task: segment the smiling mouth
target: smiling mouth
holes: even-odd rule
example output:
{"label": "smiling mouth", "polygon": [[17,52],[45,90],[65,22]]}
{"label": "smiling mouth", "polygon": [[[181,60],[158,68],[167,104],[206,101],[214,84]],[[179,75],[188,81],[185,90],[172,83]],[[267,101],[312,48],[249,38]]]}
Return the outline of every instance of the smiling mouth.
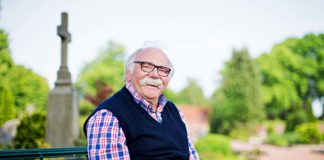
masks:
{"label": "smiling mouth", "polygon": [[148,84],[146,85],[153,87],[158,88],[158,85]]}

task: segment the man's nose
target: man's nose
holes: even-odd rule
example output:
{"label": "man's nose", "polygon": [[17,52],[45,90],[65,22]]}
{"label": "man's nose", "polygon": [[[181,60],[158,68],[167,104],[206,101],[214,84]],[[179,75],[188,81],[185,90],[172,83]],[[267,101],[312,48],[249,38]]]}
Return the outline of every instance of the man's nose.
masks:
{"label": "man's nose", "polygon": [[152,72],[149,73],[149,76],[152,78],[159,78],[158,69],[155,67]]}

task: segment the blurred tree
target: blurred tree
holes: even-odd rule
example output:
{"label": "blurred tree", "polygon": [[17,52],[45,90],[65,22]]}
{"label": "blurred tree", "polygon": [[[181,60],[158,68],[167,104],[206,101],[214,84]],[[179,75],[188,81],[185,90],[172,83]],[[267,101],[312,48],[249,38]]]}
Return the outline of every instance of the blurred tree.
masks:
{"label": "blurred tree", "polygon": [[15,110],[14,102],[12,94],[8,87],[8,84],[4,81],[0,81],[0,111],[1,115],[0,118],[0,126],[1,128],[2,124],[8,120],[13,119],[16,117]]}
{"label": "blurred tree", "polygon": [[168,99],[169,100],[177,104],[179,104],[178,97],[179,96],[177,92],[173,91],[171,88],[167,88],[163,93],[163,95],[167,97]]}
{"label": "blurred tree", "polygon": [[5,78],[7,74],[10,69],[14,64],[9,52],[8,40],[7,39],[8,35],[6,34],[4,30],[0,29],[0,112],[3,116],[0,116],[0,127],[6,121],[15,118],[16,114],[15,113],[14,98],[12,93],[9,87],[8,88],[8,83]]}
{"label": "blurred tree", "polygon": [[96,85],[97,81],[105,82],[109,86],[112,88],[113,93],[119,90],[124,84],[124,69],[125,49],[123,45],[110,41],[107,45],[106,49],[100,52],[99,56],[84,66],[79,75],[76,83],[76,87],[80,92],[81,94],[86,95],[96,95]]}
{"label": "blurred tree", "polygon": [[19,65],[15,65],[11,57],[9,50],[9,45],[7,35],[4,31],[0,29],[0,77],[1,81],[11,82],[6,84],[9,88],[9,89],[12,94],[14,102],[14,106],[16,107],[17,111],[22,111],[26,105],[32,104],[36,106],[36,108],[44,109],[46,105],[47,101],[47,95],[49,91],[49,88],[46,80],[37,74],[31,71],[31,70]]}
{"label": "blurred tree", "polygon": [[[287,71],[283,68],[286,66],[281,65],[278,60],[278,56],[282,56],[282,54],[278,54],[274,55],[265,54],[260,56],[257,60],[259,64],[262,76],[262,82],[263,100],[266,107],[267,115],[268,113],[268,118],[272,118],[279,117],[281,113],[288,109],[292,105],[300,103],[299,101],[297,92],[294,87],[294,81],[289,80]],[[275,50],[277,49],[272,49]]]}
{"label": "blurred tree", "polygon": [[223,79],[220,88],[213,94],[212,99],[212,105],[213,107],[211,119],[211,131],[213,132],[229,134],[234,128],[242,125],[247,126],[254,124],[258,122],[264,118],[264,108],[262,103],[261,88],[261,84],[259,75],[255,65],[253,61],[249,56],[248,50],[244,48],[240,50],[234,49],[231,60],[225,63],[225,67],[221,72]]}
{"label": "blurred tree", "polygon": [[36,109],[46,110],[48,94],[49,92],[49,87],[46,80],[42,77],[35,73],[31,70],[19,65],[16,65],[8,72],[7,77],[8,81],[11,82],[9,85],[14,95],[15,99],[15,105],[19,111],[23,111],[27,105],[31,105],[35,106]]}
{"label": "blurred tree", "polygon": [[[263,100],[269,117],[272,118],[278,117],[281,115],[285,115],[280,118],[286,118],[287,111],[291,111],[297,109],[304,109],[305,111],[312,112],[311,106],[310,105],[312,100],[318,98],[323,97],[324,93],[324,34],[314,35],[316,34],[308,34],[301,38],[290,38],[281,43],[274,46],[269,54],[264,54],[257,58],[257,61],[260,67],[262,78]],[[313,119],[312,114],[307,114],[309,119]]]}
{"label": "blurred tree", "polygon": [[199,86],[197,80],[193,78],[188,78],[187,81],[187,86],[182,89],[178,94],[177,100],[176,102],[180,104],[189,104],[201,106],[208,106],[208,102],[204,95],[202,88]]}
{"label": "blurred tree", "polygon": [[13,67],[14,64],[9,52],[9,47],[7,38],[8,36],[1,28],[0,30],[0,79],[3,79],[5,75],[11,67]]}
{"label": "blurred tree", "polygon": [[291,132],[295,131],[296,127],[308,121],[306,113],[301,108],[300,110],[300,106],[293,106],[290,112],[291,113],[287,115],[285,123],[286,123],[285,132]]}

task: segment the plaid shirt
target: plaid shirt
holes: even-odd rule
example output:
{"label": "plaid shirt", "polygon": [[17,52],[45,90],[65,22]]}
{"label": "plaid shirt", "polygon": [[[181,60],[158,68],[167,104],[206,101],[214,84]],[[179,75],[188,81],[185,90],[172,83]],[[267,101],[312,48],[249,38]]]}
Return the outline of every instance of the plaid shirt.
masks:
{"label": "plaid shirt", "polygon": [[[87,127],[87,141],[88,159],[99,159],[126,160],[130,159],[129,151],[126,145],[126,138],[122,129],[119,125],[118,119],[108,110],[100,110],[91,117],[88,122]],[[126,82],[126,87],[130,92],[133,96],[136,103],[137,103],[147,111],[147,113],[160,123],[162,122],[162,118],[161,113],[164,107],[167,102],[167,100],[162,94],[159,98],[157,110],[158,111],[154,112],[152,106],[144,99],[138,94],[130,82]],[[191,142],[188,134],[189,151],[190,155],[190,160],[199,160],[198,155],[193,146]],[[184,122],[184,116],[179,110],[182,119]]]}

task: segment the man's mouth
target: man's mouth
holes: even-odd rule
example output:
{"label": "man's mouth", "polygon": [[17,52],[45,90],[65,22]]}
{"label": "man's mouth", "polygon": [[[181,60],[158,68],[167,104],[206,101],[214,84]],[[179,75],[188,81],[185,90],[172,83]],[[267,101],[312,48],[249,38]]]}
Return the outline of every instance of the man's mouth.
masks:
{"label": "man's mouth", "polygon": [[158,85],[152,84],[146,84],[149,86],[158,88]]}

